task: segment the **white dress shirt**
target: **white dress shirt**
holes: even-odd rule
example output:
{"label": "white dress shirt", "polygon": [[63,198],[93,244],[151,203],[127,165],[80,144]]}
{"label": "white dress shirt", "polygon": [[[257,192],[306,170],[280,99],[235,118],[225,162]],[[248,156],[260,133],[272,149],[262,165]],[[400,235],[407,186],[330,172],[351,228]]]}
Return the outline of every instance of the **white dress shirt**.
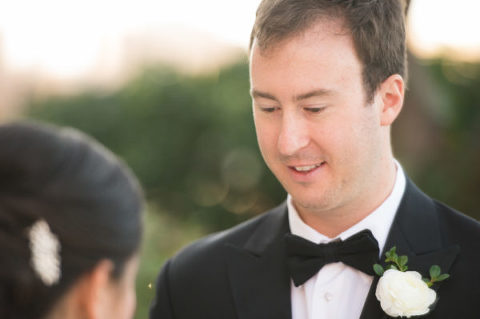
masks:
{"label": "white dress shirt", "polygon": [[[292,319],[358,319],[361,314],[373,277],[340,262],[325,265],[319,272],[298,288],[291,281]],[[292,203],[292,199],[289,194],[287,198],[289,225],[292,233],[315,243],[326,243],[339,238],[344,240],[362,230],[369,229],[378,242],[380,251],[383,250],[388,234],[405,189],[406,179],[402,168],[399,163],[395,162],[397,170],[395,182],[392,192],[380,206],[361,221],[334,238],[329,238],[321,234],[303,222]]]}

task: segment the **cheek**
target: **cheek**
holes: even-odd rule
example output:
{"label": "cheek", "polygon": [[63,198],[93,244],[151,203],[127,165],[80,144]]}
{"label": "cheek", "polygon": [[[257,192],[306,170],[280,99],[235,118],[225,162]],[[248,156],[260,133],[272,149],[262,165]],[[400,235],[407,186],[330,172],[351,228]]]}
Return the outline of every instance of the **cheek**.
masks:
{"label": "cheek", "polygon": [[330,117],[324,120],[320,123],[312,123],[309,130],[311,133],[312,138],[315,142],[330,160],[337,161],[344,156],[344,153],[349,153],[353,151],[352,148],[356,144],[354,140],[355,135],[354,130],[355,129],[346,117],[339,116],[335,117]]}
{"label": "cheek", "polygon": [[379,155],[380,135],[371,118],[366,117],[362,119],[359,116],[359,120],[352,124],[349,132],[345,137],[343,149],[344,157],[343,157],[345,166],[350,170],[350,174],[357,176],[360,175],[365,176],[371,174],[379,160]]}
{"label": "cheek", "polygon": [[277,135],[275,125],[273,125],[267,121],[258,119],[255,119],[255,126],[258,144],[264,158],[266,159],[272,156],[275,150],[277,143]]}
{"label": "cheek", "polygon": [[129,319],[134,317],[133,316],[136,308],[136,294],[134,290],[132,290],[129,295],[127,302],[129,304],[129,308],[127,310],[128,313],[130,313]]}
{"label": "cheek", "polygon": [[318,144],[331,164],[339,169],[353,168],[357,167],[364,158],[369,156],[369,151],[366,146],[372,137],[371,128],[366,127],[366,122],[360,121],[358,117],[355,117],[349,114],[340,114],[334,118],[330,118],[322,123],[321,129],[316,129],[315,132],[317,144]]}
{"label": "cheek", "polygon": [[135,287],[136,277],[138,270],[138,257],[134,257],[136,258],[128,262],[126,267],[123,276],[118,284],[116,304],[118,309],[117,313],[118,315],[115,319],[119,318],[124,319],[132,319],[136,308],[136,294]]}
{"label": "cheek", "polygon": [[136,307],[136,293],[135,286],[136,271],[134,272],[129,268],[119,288],[116,299],[117,310],[118,308],[117,315],[118,315],[115,319],[119,318],[124,319],[133,319]]}
{"label": "cheek", "polygon": [[133,318],[136,307],[136,294],[134,289],[128,289],[128,291],[125,291],[123,296],[118,301],[118,309],[120,310],[117,318],[129,319]]}

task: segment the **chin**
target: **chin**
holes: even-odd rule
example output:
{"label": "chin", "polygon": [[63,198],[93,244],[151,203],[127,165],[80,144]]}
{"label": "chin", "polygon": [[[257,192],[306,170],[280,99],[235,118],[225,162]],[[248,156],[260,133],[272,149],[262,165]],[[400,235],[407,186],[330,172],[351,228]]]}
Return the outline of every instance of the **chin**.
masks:
{"label": "chin", "polygon": [[309,212],[320,212],[328,210],[329,206],[327,203],[321,201],[315,200],[297,200],[293,199],[293,200],[296,205],[297,209],[299,208]]}
{"label": "chin", "polygon": [[335,196],[334,192],[325,190],[319,187],[314,188],[298,189],[293,190],[289,193],[292,197],[294,203],[302,209],[302,208],[309,211],[315,211],[319,212],[331,210],[335,206]]}
{"label": "chin", "polygon": [[305,194],[297,195],[299,194],[292,194],[290,193],[292,197],[293,201],[293,202],[297,208],[303,209],[311,211],[317,211],[326,210],[329,205],[328,204],[324,199],[325,199],[325,195],[316,193],[318,194],[317,195],[311,196],[305,196]]}

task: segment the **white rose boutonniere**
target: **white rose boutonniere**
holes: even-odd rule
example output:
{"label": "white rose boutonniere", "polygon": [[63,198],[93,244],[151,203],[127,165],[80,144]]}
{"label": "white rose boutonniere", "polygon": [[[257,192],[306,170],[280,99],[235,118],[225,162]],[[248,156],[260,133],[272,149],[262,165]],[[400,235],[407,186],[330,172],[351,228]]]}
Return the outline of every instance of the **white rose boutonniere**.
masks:
{"label": "white rose boutonniere", "polygon": [[408,318],[427,314],[431,309],[437,299],[436,292],[430,288],[434,283],[447,279],[449,274],[442,274],[439,266],[435,265],[430,268],[430,279],[426,278],[422,278],[421,274],[415,271],[407,271],[408,256],[397,256],[395,246],[391,250],[386,253],[386,263],[391,263],[386,270],[379,264],[374,264],[374,270],[380,277],[376,291],[376,296],[379,301],[384,312],[391,317],[404,317]]}
{"label": "white rose boutonniere", "polygon": [[432,289],[422,280],[421,275],[417,272],[411,271],[403,272],[393,269],[389,269],[383,274],[378,283],[376,291],[376,297],[381,303],[382,308],[390,317],[397,317],[401,316],[409,318],[412,316],[424,315],[430,311],[429,307],[436,301],[436,292]]}

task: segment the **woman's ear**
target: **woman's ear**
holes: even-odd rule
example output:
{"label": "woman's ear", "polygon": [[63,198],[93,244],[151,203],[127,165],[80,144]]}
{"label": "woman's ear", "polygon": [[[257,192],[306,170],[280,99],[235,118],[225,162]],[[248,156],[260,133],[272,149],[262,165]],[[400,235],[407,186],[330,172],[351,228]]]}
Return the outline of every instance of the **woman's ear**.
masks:
{"label": "woman's ear", "polygon": [[388,126],[392,124],[399,114],[403,106],[405,85],[402,77],[398,74],[394,74],[387,78],[380,86],[379,90],[378,90],[380,102],[380,124],[383,126]]}
{"label": "woman's ear", "polygon": [[112,303],[111,273],[113,269],[113,263],[108,260],[103,260],[97,264],[93,270],[82,277],[78,282],[78,286],[77,295],[82,311],[88,319],[101,319],[109,317],[108,310]]}

